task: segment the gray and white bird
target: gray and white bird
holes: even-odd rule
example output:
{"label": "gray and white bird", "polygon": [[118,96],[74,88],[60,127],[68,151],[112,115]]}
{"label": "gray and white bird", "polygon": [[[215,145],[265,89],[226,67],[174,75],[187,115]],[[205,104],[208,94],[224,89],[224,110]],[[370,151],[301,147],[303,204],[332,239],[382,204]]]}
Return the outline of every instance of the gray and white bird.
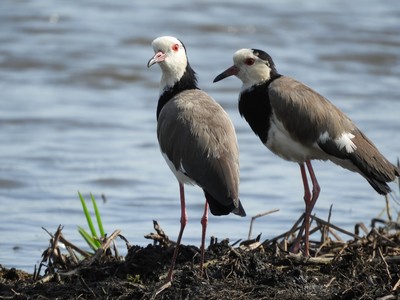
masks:
{"label": "gray and white bird", "polygon": [[[237,76],[243,83],[240,93],[238,106],[241,116],[245,118],[254,132],[265,146],[275,154],[286,160],[297,162],[300,167],[304,187],[305,214],[302,228],[292,250],[298,252],[303,229],[305,233],[305,254],[308,255],[309,229],[311,212],[321,191],[311,164],[311,160],[329,160],[342,167],[362,175],[379,194],[386,195],[391,191],[387,183],[393,181],[400,174],[400,170],[388,161],[375,146],[356,126],[348,117],[324,97],[304,84],[292,78],[279,74],[271,57],[266,52],[256,49],[240,49],[233,56],[234,65],[223,72],[215,78],[214,83],[232,75]],[[306,165],[313,185],[311,194],[309,187],[306,172],[304,165]]]}
{"label": "gray and white bird", "polygon": [[213,215],[226,215],[232,212],[241,216],[245,216],[245,212],[239,199],[239,155],[236,134],[232,123],[228,115],[219,104],[203,91],[198,88],[196,76],[188,61],[185,46],[176,37],[164,36],[155,39],[152,43],[155,54],[147,64],[148,68],[157,63],[161,66],[162,73],[157,111],[157,134],[161,152],[171,170],[178,180],[180,189],[181,215],[181,225],[171,266],[166,282],[172,282],[172,274],[182,236],[187,220],[187,216],[185,204],[184,184],[190,184],[197,185],[203,189],[206,199],[204,211],[201,221],[202,226],[201,257],[200,272],[202,272],[204,259],[205,237],[208,218],[208,206]]}

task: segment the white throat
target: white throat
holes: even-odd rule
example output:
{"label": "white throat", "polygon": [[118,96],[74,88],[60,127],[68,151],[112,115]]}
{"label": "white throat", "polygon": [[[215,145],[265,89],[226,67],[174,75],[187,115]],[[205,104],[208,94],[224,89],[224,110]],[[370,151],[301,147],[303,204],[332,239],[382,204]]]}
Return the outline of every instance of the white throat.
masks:
{"label": "white throat", "polygon": [[181,79],[184,74],[186,70],[187,64],[187,59],[184,53],[183,54],[168,57],[165,61],[159,64],[162,70],[162,75],[160,85],[160,95],[166,90],[171,88]]}
{"label": "white throat", "polygon": [[256,85],[260,84],[270,79],[270,75],[271,69],[264,67],[266,66],[254,66],[253,72],[249,72],[244,68],[243,72],[242,69],[238,75],[238,76],[241,80],[243,84],[241,88],[241,92],[245,91]]}

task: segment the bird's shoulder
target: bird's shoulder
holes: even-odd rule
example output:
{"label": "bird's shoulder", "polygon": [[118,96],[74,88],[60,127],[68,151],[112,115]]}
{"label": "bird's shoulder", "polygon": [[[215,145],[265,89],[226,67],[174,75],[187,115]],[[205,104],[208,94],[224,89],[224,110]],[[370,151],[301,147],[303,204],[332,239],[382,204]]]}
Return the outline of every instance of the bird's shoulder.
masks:
{"label": "bird's shoulder", "polygon": [[172,101],[179,112],[179,118],[195,126],[199,126],[199,130],[203,129],[209,132],[207,134],[218,134],[222,127],[223,128],[233,131],[233,126],[228,115],[221,105],[205,92],[201,90],[188,90],[183,92]]}
{"label": "bird's shoulder", "polygon": [[314,106],[317,105],[322,105],[325,107],[329,107],[333,106],[330,101],[310,87],[303,83],[293,78],[286,76],[282,76],[270,83],[268,92],[271,98],[272,103],[277,106],[297,105],[301,107],[306,107],[310,105]]}
{"label": "bird's shoulder", "polygon": [[356,129],[356,127],[348,116],[341,111],[326,98],[308,86],[297,80],[290,77],[282,76],[270,84],[269,93],[270,102],[276,118],[289,128],[291,132],[300,134],[299,131],[308,131],[313,139],[326,132],[333,138],[340,136],[344,132],[350,132]]}
{"label": "bird's shoulder", "polygon": [[[192,143],[196,143],[203,152],[213,153],[216,155],[222,151],[237,151],[237,146],[232,141],[236,141],[236,136],[234,127],[228,115],[222,107],[211,97],[205,91],[198,90],[187,90],[183,91],[171,99],[162,109],[158,121],[158,129],[159,139],[162,132],[168,132],[169,135],[176,135],[176,138],[182,138]],[[162,130],[162,128],[167,129],[169,130]]]}

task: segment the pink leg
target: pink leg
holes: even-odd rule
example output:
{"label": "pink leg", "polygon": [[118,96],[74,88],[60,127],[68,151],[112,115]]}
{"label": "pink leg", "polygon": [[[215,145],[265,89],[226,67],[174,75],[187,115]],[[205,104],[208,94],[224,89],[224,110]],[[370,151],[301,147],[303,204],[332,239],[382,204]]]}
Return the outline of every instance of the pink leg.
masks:
{"label": "pink leg", "polygon": [[182,235],[188,220],[185,203],[184,186],[182,183],[179,183],[180,191],[181,212],[181,217],[180,221],[181,225],[177,241],[172,260],[172,262],[167,278],[167,283],[172,281],[172,277],[173,277],[172,273],[175,266],[176,261],[179,250],[179,246],[181,242]]}
{"label": "pink leg", "polygon": [[305,255],[309,257],[309,236],[310,224],[311,214],[315,204],[319,196],[320,191],[320,187],[318,183],[314,172],[310,161],[308,160],[307,159],[306,164],[309,172],[313,187],[312,192],[312,197],[307,203],[306,201],[306,206],[304,220],[305,243]]}
{"label": "pink leg", "polygon": [[300,248],[300,243],[302,236],[304,230],[305,236],[305,255],[309,257],[309,234],[311,213],[319,196],[320,191],[320,187],[317,180],[313,169],[310,160],[308,160],[305,162],[309,172],[313,187],[312,192],[312,198],[311,195],[305,169],[304,164],[300,164],[301,173],[304,187],[305,213],[303,223],[295,242],[291,250],[297,253]]}
{"label": "pink leg", "polygon": [[310,189],[309,188],[308,181],[305,168],[303,163],[301,163],[300,166],[301,173],[304,189],[304,200],[306,203],[310,201],[311,197]]}
{"label": "pink leg", "polygon": [[307,159],[306,163],[310,176],[312,183],[313,187],[312,192],[312,198],[310,201],[310,215],[311,215],[312,208],[313,209],[318,198],[320,193],[320,187],[317,180],[313,169],[310,161],[308,160]]}
{"label": "pink leg", "polygon": [[202,229],[201,249],[201,253],[200,272],[200,276],[202,276],[203,272],[204,259],[205,247],[205,240],[206,232],[208,221],[208,203],[206,199],[205,204],[204,213],[201,219]]}
{"label": "pink leg", "polygon": [[[311,196],[311,195],[308,183],[306,172],[304,165],[304,163],[299,163],[303,183],[304,191],[304,201],[307,208],[308,201],[309,203]],[[303,222],[296,239],[293,244],[292,248],[290,250],[291,252],[296,253],[300,250],[300,245],[305,225],[305,219],[303,219]],[[308,245],[305,247],[308,248]]]}

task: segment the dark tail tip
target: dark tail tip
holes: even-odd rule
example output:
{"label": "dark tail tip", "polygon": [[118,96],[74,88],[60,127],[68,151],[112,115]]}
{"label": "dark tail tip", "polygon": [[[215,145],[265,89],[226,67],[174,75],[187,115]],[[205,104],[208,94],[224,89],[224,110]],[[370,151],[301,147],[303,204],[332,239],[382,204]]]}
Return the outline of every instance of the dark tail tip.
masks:
{"label": "dark tail tip", "polygon": [[206,198],[209,205],[210,210],[212,214],[218,216],[223,215],[227,215],[231,213],[233,213],[242,216],[246,216],[246,214],[241,204],[239,199],[226,198],[227,202],[226,200],[227,205],[228,203],[230,204],[226,206],[226,205],[222,204],[218,201],[210,194],[206,191],[204,189],[204,193]]}
{"label": "dark tail tip", "polygon": [[239,199],[238,200],[238,204],[239,204],[237,208],[235,208],[232,212],[235,214],[243,217],[246,216],[246,213]]}
{"label": "dark tail tip", "polygon": [[389,186],[388,186],[386,182],[382,182],[375,179],[367,179],[369,183],[375,190],[377,192],[382,195],[386,195],[391,192],[391,190]]}

